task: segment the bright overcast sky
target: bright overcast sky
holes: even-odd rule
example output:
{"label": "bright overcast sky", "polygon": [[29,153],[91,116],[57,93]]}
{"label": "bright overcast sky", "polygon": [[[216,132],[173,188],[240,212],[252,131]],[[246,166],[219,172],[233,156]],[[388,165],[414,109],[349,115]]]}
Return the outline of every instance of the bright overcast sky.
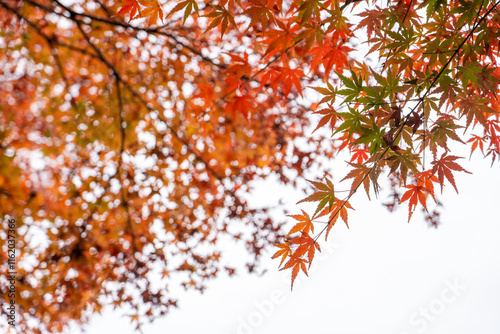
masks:
{"label": "bright overcast sky", "polygon": [[[443,195],[442,225],[437,229],[429,228],[418,211],[407,224],[407,203],[392,215],[380,204],[386,200],[384,194],[380,199],[369,202],[364,194],[358,192],[352,202],[356,210],[350,213],[350,230],[339,223],[332,229],[329,240],[320,242],[324,252],[313,261],[309,278],[299,276],[293,291],[290,291],[290,271],[282,272],[277,271],[278,261],[269,260],[263,264],[269,271],[261,277],[243,273],[230,279],[223,277],[209,283],[205,293],[192,292],[181,295],[178,308],[165,317],[144,328],[144,334],[181,333],[228,334],[274,333],[409,334],[419,333],[500,334],[500,203],[497,191],[500,187],[499,163],[490,168],[490,159],[482,160],[478,155],[471,161],[462,159],[461,164],[474,174],[456,173],[456,179],[460,194],[456,194],[450,185],[446,188]],[[89,333],[96,334],[120,333],[125,334],[134,333],[132,324],[118,312],[110,311],[95,317],[87,328]],[[294,193],[273,183],[261,184],[254,194],[256,204],[274,200],[269,194],[281,190],[281,196],[287,196],[289,209],[299,211],[298,207],[293,204],[303,197],[303,193]]]}

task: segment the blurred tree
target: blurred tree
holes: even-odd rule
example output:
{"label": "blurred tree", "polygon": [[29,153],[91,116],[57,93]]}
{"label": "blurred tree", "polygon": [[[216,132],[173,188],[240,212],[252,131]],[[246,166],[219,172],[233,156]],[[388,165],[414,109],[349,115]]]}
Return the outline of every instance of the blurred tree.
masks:
{"label": "blurred tree", "polygon": [[[254,271],[265,248],[282,239],[281,222],[272,220],[266,208],[251,208],[244,197],[251,188],[251,181],[277,175],[283,183],[291,183],[315,162],[315,155],[331,156],[332,149],[320,147],[319,137],[296,146],[309,123],[308,109],[295,100],[300,92],[288,85],[285,92],[276,88],[280,72],[273,67],[273,84],[256,79],[245,33],[223,42],[215,31],[207,33],[197,17],[187,19],[183,26],[183,15],[170,18],[162,26],[147,28],[163,15],[160,7],[152,7],[155,1],[118,3],[110,1],[1,1],[0,6],[0,214],[3,230],[7,230],[8,217],[16,218],[18,227],[18,261],[17,302],[20,333],[58,332],[72,321],[85,322],[92,312],[99,312],[103,305],[126,306],[132,308],[131,319],[138,323],[164,314],[178,302],[168,291],[169,283],[203,291],[206,281],[225,272],[233,276],[237,264],[222,260],[218,240],[234,239],[249,251],[250,258],[240,260]],[[147,22],[128,23],[114,14],[129,7],[132,15],[153,15]],[[2,259],[7,260],[7,236],[1,233]],[[3,277],[1,299],[8,302],[7,281]]]}

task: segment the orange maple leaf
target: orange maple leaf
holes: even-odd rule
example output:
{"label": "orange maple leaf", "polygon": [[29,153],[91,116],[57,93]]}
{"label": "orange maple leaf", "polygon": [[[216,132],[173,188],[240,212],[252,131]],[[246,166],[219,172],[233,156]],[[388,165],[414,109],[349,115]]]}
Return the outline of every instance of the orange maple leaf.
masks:
{"label": "orange maple leaf", "polygon": [[308,261],[305,259],[292,257],[281,270],[287,269],[293,267],[292,271],[291,282],[291,289],[293,289],[293,285],[296,278],[300,270],[302,270],[308,277],[308,274],[306,264]]}
{"label": "orange maple leaf", "polygon": [[472,142],[471,151],[471,156],[478,146],[483,154],[484,156],[484,146],[485,138],[477,135],[473,135],[467,142]]}
{"label": "orange maple leaf", "polygon": [[365,176],[371,174],[371,168],[362,164],[356,164],[351,162],[350,165],[355,168],[349,172],[341,181],[343,181],[352,178],[353,180],[351,187],[350,194],[354,193],[362,182],[366,193],[369,198],[370,177]]}
{"label": "orange maple leaf", "polygon": [[303,232],[301,235],[294,238],[288,240],[290,244],[295,244],[299,245],[290,257],[293,258],[302,258],[307,252],[308,256],[309,267],[314,257],[315,251],[316,249],[320,250],[319,244],[308,234]]}
{"label": "orange maple leaf", "polygon": [[183,19],[183,23],[186,23],[185,22],[191,13],[194,7],[195,12],[198,13],[199,11],[198,5],[196,1],[197,0],[186,0],[179,3],[168,13],[167,17],[185,8],[184,16]]}
{"label": "orange maple leaf", "polygon": [[328,237],[329,233],[331,229],[335,224],[339,217],[339,215],[349,229],[348,220],[348,214],[347,209],[353,209],[349,202],[343,200],[335,199],[335,201],[331,207],[331,208],[326,207],[324,210],[317,215],[317,218],[321,217],[325,215],[330,214],[326,230],[325,241]]}
{"label": "orange maple leaf", "polygon": [[143,9],[141,17],[146,17],[148,18],[147,23],[148,26],[152,26],[152,25],[157,23],[158,19],[159,19],[163,22],[164,18],[163,20],[164,15],[162,7],[158,2],[157,0],[140,0],[140,4],[146,8],[144,9]]}
{"label": "orange maple leaf", "polygon": [[274,259],[281,256],[281,261],[279,266],[281,266],[285,260],[292,252],[292,251],[290,247],[290,243],[287,241],[285,241],[285,243],[278,244],[277,246],[279,249],[272,257],[272,259]]}
{"label": "orange maple leaf", "polygon": [[309,233],[309,231],[314,232],[314,226],[308,214],[303,210],[300,211],[302,211],[302,215],[288,215],[291,217],[298,221],[300,221],[288,232],[287,237],[295,233],[300,232]]}

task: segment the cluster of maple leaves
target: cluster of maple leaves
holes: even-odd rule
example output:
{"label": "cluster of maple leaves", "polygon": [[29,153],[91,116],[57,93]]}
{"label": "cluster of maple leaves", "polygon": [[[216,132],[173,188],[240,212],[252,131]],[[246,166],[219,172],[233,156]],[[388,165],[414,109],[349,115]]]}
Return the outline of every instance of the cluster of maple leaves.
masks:
{"label": "cluster of maple leaves", "polygon": [[[457,190],[453,172],[464,171],[449,146],[449,140],[469,145],[495,161],[500,155],[498,86],[500,79],[499,65],[500,10],[496,1],[397,0],[380,3],[376,1],[300,0],[224,0],[163,2],[156,0],[16,0],[0,2],[0,87],[0,218],[12,216],[20,222],[19,241],[22,256],[18,282],[20,327],[25,334],[66,330],[70,319],[81,323],[104,305],[130,306],[133,322],[161,316],[178,303],[167,288],[173,274],[179,276],[183,287],[204,290],[206,281],[224,272],[235,274],[216,246],[225,235],[245,245],[254,259],[247,264],[252,271],[267,247],[277,244],[281,267],[292,271],[292,284],[300,271],[306,273],[320,247],[317,240],[324,232],[326,237],[339,218],[348,224],[349,201],[359,188],[378,194],[380,175],[388,175],[392,192],[389,210],[406,201],[409,205],[409,219],[420,205],[428,222],[437,224],[438,213],[429,209],[429,199],[436,200],[435,188],[450,184]],[[324,180],[310,181],[316,191],[302,201],[318,203],[315,212],[290,216],[298,222],[283,236],[281,223],[270,219],[268,208],[251,208],[244,198],[254,180],[276,174],[282,182],[292,185],[310,169],[325,174]],[[321,162],[347,153],[350,170],[342,180],[353,180],[347,197],[339,197],[329,171]],[[307,89],[323,96],[320,101],[311,105],[303,98]],[[356,57],[362,41],[368,57]],[[431,168],[422,162],[426,152],[431,156]],[[1,298],[7,301],[5,283],[1,281]],[[0,234],[0,246],[6,248],[6,235]],[[35,244],[42,234],[47,245]]]}
{"label": "cluster of maple leaves", "polygon": [[[282,269],[292,268],[292,285],[301,269],[307,275],[307,267],[311,265],[319,236],[326,230],[325,239],[340,215],[347,225],[347,208],[351,208],[348,201],[362,184],[369,197],[371,184],[378,194],[378,178],[384,170],[388,170],[393,190],[392,203],[386,204],[391,211],[397,204],[409,201],[409,221],[418,204],[423,207],[426,221],[437,227],[439,216],[437,211],[429,212],[427,202],[430,197],[439,205],[434,189],[436,183],[443,189],[446,180],[458,191],[453,174],[456,170],[470,173],[456,162],[460,157],[449,154],[448,139],[465,144],[457,130],[464,128],[464,133],[472,126],[480,134],[475,134],[467,141],[471,144],[471,155],[479,146],[484,156],[491,156],[492,164],[500,154],[498,137],[500,105],[497,96],[500,73],[497,62],[500,51],[498,44],[500,17],[498,2],[482,1],[422,1],[400,1],[385,9],[378,7],[363,10],[358,16],[364,17],[352,30],[366,29],[370,48],[368,54],[377,51],[383,61],[381,69],[374,69],[365,62],[351,61],[348,71],[335,71],[338,85],[334,87],[327,79],[325,88],[311,87],[326,97],[319,102],[329,107],[316,112],[323,115],[316,129],[329,124],[334,137],[341,141],[339,150],[348,149],[351,154],[351,170],[342,180],[353,179],[349,194],[342,202],[337,198],[331,181],[313,183],[317,191],[302,201],[320,202],[312,218],[307,213],[291,216],[298,221],[272,258],[281,258]],[[312,238],[314,220],[328,214],[330,218],[325,222],[316,221],[327,225]],[[431,168],[427,170],[421,160],[426,150],[430,150],[432,157]],[[402,196],[397,192],[396,187],[406,188]],[[336,106],[332,104],[339,96],[342,100]]]}

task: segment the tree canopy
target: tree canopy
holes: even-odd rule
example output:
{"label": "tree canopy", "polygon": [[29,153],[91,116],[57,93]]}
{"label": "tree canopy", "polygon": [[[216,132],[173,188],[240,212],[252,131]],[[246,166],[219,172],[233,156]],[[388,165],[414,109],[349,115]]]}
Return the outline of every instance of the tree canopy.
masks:
{"label": "tree canopy", "polygon": [[[131,307],[131,320],[137,324],[165,314],[178,303],[167,289],[174,281],[188,289],[204,290],[206,281],[224,272],[233,276],[235,269],[225,262],[217,244],[224,238],[234,239],[252,255],[247,268],[254,272],[265,249],[274,249],[283,269],[291,269],[292,283],[300,271],[307,273],[323,234],[326,238],[339,218],[347,225],[351,198],[361,187],[368,196],[378,195],[382,178],[389,180],[390,211],[401,203],[408,203],[409,220],[416,209],[422,207],[426,221],[435,226],[439,223],[438,191],[449,185],[459,192],[453,174],[466,171],[449,145],[452,140],[470,147],[470,154],[479,151],[493,162],[500,156],[499,90],[500,18],[499,1],[398,0],[394,1],[284,0],[191,0],[167,2],[160,0],[7,0],[0,3],[0,217],[3,231],[8,229],[8,217],[17,219],[18,275],[17,285],[18,329],[24,333],[62,332],[73,322],[82,323],[105,305]],[[309,181],[314,191],[300,202],[315,202],[317,210],[289,216],[295,223],[288,233],[269,213],[269,207],[250,207],[246,195],[254,181],[276,175],[282,183],[294,185],[310,171],[325,177]],[[344,175],[328,168],[328,160],[347,157],[349,171]],[[1,300],[7,300],[7,282],[1,281]],[[7,250],[7,234],[1,231],[0,245]]]}

